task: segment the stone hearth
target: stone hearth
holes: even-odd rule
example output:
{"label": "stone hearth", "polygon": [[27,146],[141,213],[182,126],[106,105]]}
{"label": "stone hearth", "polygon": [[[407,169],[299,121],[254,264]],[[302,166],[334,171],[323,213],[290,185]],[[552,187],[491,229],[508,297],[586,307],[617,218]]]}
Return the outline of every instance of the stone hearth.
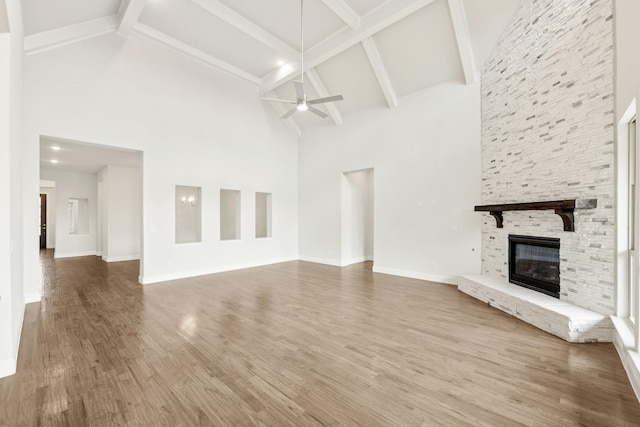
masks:
{"label": "stone hearth", "polygon": [[570,342],[612,342],[614,329],[609,316],[585,309],[544,294],[508,283],[500,279],[496,279],[485,276],[460,276],[458,284],[459,290],[530,324]]}

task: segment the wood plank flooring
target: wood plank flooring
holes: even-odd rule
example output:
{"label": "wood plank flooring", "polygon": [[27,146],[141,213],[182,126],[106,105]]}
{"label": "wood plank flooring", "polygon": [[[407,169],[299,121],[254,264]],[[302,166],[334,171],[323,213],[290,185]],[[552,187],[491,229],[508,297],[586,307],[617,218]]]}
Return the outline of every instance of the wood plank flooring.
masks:
{"label": "wood plank flooring", "polygon": [[279,426],[352,425],[375,426],[516,426],[620,426],[640,424],[640,408],[612,344],[569,344],[459,292],[452,286],[371,273],[370,262],[341,269],[299,261],[146,286],[137,285],[138,262],[105,263],[94,257],[53,260],[48,252],[42,259],[46,282],[42,302],[27,306],[16,375],[0,380],[0,426],[247,426],[256,425]]}

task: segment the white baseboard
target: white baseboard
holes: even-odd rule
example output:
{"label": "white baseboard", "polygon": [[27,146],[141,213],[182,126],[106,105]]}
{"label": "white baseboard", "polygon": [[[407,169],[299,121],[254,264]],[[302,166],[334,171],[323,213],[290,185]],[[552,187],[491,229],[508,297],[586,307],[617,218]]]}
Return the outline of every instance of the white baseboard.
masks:
{"label": "white baseboard", "polygon": [[40,302],[42,297],[41,298],[41,294],[37,292],[32,292],[34,293],[29,293],[24,295],[25,300],[25,304],[33,303],[36,302]]}
{"label": "white baseboard", "polygon": [[618,353],[631,385],[637,399],[640,401],[640,354],[632,349],[633,343],[633,332],[628,328],[623,319],[612,316],[611,317],[615,327],[614,340],[614,345]]}
{"label": "white baseboard", "polygon": [[128,255],[128,256],[108,257],[106,257],[102,256],[102,260],[106,262],[119,262],[124,261],[139,260],[141,256],[137,255]]}
{"label": "white baseboard", "polygon": [[146,285],[156,283],[193,277],[201,276],[223,272],[243,269],[257,267],[291,261],[296,261],[298,257],[286,257],[284,258],[274,259],[255,262],[214,267],[200,270],[186,271],[153,276],[139,276],[138,280],[142,285]]}
{"label": "white baseboard", "polygon": [[457,276],[450,276],[425,273],[397,269],[378,266],[374,264],[373,268],[373,272],[387,274],[397,276],[429,281],[453,285],[457,285]]}
{"label": "white baseboard", "polygon": [[341,266],[347,266],[355,264],[364,262],[370,260],[366,257],[360,257],[358,258],[353,258],[342,262]]}
{"label": "white baseboard", "polygon": [[55,259],[62,258],[77,257],[88,256],[94,256],[96,255],[96,251],[79,252],[75,253],[60,253],[57,251],[54,252],[54,257]]}
{"label": "white baseboard", "polygon": [[298,260],[302,261],[315,263],[341,267],[343,266],[341,262],[339,261],[328,259],[324,259],[320,258],[303,256],[298,256]]}
{"label": "white baseboard", "polygon": [[97,251],[96,254],[96,256],[102,256],[102,251]]}
{"label": "white baseboard", "polygon": [[4,359],[0,360],[0,378],[6,377],[12,375],[16,374],[16,365],[17,367],[16,359],[10,358],[6,358],[8,359]]}

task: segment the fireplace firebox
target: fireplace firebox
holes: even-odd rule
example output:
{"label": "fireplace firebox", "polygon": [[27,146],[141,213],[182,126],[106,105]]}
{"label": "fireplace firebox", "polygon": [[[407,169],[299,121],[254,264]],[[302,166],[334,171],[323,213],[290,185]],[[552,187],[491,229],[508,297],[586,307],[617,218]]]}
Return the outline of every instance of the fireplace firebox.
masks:
{"label": "fireplace firebox", "polygon": [[560,259],[559,255],[560,239],[554,238],[536,237],[516,235],[509,235],[509,281],[514,284],[535,290],[554,297],[559,298],[560,288]]}

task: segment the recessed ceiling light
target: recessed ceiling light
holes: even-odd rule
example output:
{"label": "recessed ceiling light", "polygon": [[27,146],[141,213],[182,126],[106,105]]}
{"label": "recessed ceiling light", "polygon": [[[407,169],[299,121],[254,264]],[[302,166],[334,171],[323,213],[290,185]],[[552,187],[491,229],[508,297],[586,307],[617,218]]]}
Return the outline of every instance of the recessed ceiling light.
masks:
{"label": "recessed ceiling light", "polygon": [[278,66],[280,67],[284,65],[285,65],[285,61],[283,60],[278,60],[277,63]]}
{"label": "recessed ceiling light", "polygon": [[61,149],[59,146],[52,146],[51,148],[52,150],[57,151]]}
{"label": "recessed ceiling light", "polygon": [[54,159],[50,160],[50,162],[56,164],[54,163],[58,163],[58,160]]}

